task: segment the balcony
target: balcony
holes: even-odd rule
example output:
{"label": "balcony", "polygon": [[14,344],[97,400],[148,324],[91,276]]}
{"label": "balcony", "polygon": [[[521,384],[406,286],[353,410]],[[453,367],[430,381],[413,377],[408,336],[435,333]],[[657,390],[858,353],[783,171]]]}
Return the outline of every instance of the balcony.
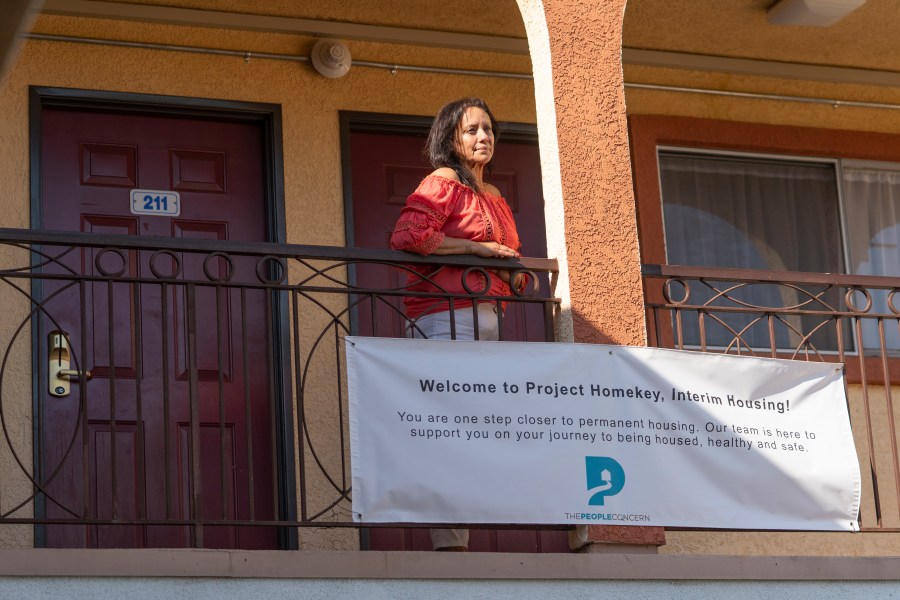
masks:
{"label": "balcony", "polygon": [[[125,547],[288,548],[328,527],[353,531],[342,337],[348,335],[402,336],[407,323],[401,299],[412,294],[450,303],[459,312],[474,298],[505,304],[502,338],[552,342],[557,301],[547,293],[558,266],[554,260],[524,258],[514,262],[457,257],[422,257],[388,251],[182,239],[24,231],[0,229],[0,295],[4,308],[0,370],[0,538],[5,547]],[[900,531],[900,478],[893,402],[900,351],[900,319],[894,298],[900,279],[643,265],[649,344],[689,350],[845,363],[850,413],[863,473],[862,528],[870,532]],[[407,275],[422,267],[462,267],[490,278],[492,269],[530,271],[532,282],[526,294],[502,298],[408,290]]]}
{"label": "balcony", "polygon": [[897,295],[900,285],[899,277],[858,276],[659,265],[642,265],[649,344],[653,346],[751,356],[844,363],[849,412],[862,474],[862,496],[860,520],[861,531],[900,531],[900,474],[898,470],[897,415],[892,398],[900,382],[900,313]]}
{"label": "balcony", "polygon": [[[342,337],[348,335],[402,336],[408,322],[402,310],[402,296],[414,295],[448,303],[458,315],[475,299],[507,305],[501,328],[504,339],[552,340],[555,299],[547,295],[549,278],[558,268],[548,259],[481,260],[464,257],[420,257],[398,252],[304,246],[13,230],[0,230],[0,294],[4,307],[0,393],[3,439],[0,445],[0,527],[7,547],[110,547],[291,548],[304,531],[353,527]],[[528,271],[532,283],[523,295],[489,298],[478,288],[465,295],[408,290],[407,273],[423,278],[424,268],[462,267],[482,281],[496,270]]]}

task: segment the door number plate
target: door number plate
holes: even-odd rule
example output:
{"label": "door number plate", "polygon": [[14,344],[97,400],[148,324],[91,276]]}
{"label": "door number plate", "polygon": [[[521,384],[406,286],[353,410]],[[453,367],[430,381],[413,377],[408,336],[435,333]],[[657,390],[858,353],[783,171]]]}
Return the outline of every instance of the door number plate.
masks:
{"label": "door number plate", "polygon": [[151,215],[179,216],[181,211],[180,195],[176,192],[170,191],[151,190],[133,189],[130,194],[130,210],[132,214]]}

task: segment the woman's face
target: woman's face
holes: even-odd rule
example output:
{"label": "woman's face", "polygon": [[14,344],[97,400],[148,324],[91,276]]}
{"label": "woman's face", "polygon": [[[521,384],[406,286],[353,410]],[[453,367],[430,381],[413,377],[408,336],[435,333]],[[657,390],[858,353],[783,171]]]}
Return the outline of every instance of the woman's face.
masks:
{"label": "woman's face", "polygon": [[492,129],[491,120],[485,111],[477,107],[468,107],[461,119],[457,131],[456,147],[460,158],[472,168],[485,165],[492,159],[494,146],[494,133]]}

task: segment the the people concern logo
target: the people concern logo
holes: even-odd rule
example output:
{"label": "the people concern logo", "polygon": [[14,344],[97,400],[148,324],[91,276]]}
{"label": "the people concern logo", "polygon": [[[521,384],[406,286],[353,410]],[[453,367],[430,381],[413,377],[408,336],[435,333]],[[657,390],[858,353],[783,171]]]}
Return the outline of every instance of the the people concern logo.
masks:
{"label": "the people concern logo", "polygon": [[609,457],[585,456],[587,489],[592,494],[587,504],[594,506],[603,506],[606,497],[618,494],[624,486],[625,480],[625,473],[621,464],[614,459]]}

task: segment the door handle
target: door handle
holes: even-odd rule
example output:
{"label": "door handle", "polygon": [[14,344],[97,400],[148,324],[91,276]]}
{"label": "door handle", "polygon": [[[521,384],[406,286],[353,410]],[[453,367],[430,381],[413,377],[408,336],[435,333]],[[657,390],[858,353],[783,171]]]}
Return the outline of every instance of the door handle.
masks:
{"label": "door handle", "polygon": [[70,368],[70,347],[66,335],[60,331],[52,331],[48,337],[49,358],[48,363],[48,388],[50,395],[57,397],[69,396],[71,383],[81,381],[82,375],[85,380],[92,378],[90,371],[79,371]]}

